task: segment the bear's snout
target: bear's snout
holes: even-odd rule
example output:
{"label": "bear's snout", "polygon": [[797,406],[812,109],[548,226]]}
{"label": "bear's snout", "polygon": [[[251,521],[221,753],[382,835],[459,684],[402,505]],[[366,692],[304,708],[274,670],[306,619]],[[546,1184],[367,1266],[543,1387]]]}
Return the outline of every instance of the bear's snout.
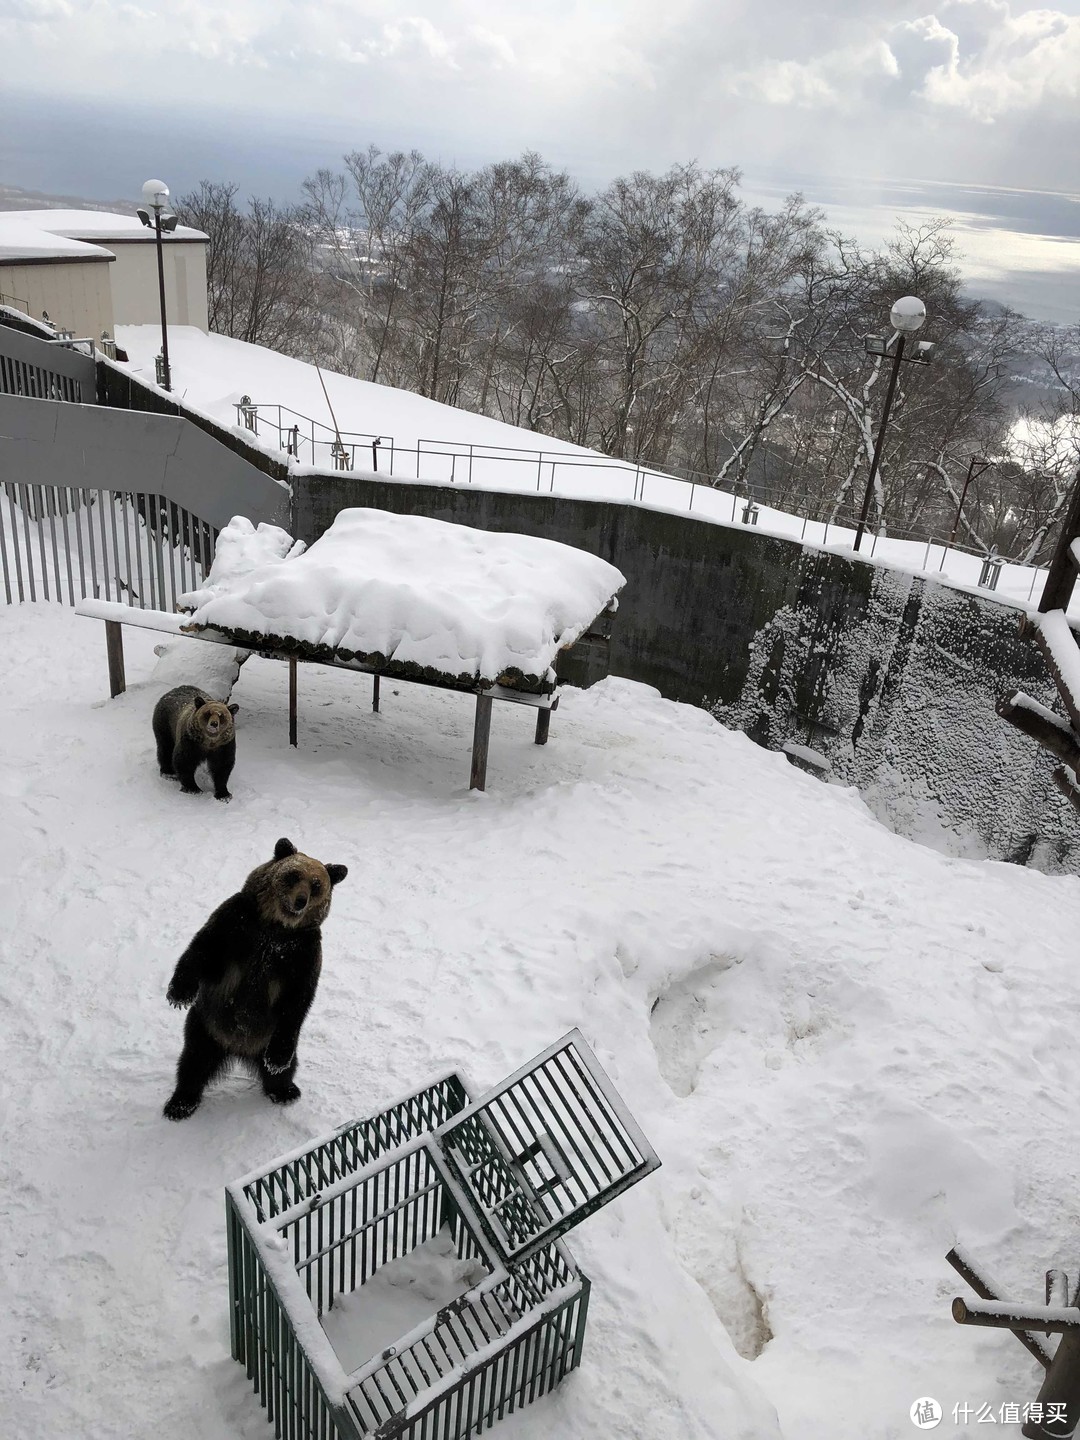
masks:
{"label": "bear's snout", "polygon": [[292,898],[292,909],[295,914],[301,914],[304,910],[308,902],[308,896],[306,892],[299,892]]}

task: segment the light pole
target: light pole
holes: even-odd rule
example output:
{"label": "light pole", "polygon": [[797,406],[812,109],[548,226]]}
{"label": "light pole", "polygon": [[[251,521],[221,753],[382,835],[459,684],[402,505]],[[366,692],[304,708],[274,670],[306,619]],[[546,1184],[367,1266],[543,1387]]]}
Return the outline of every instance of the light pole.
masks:
{"label": "light pole", "polygon": [[143,225],[154,230],[156,243],[162,341],[162,366],[159,381],[166,390],[171,390],[171,373],[168,351],[162,233],[172,233],[177,227],[177,216],[173,214],[163,214],[164,204],[169,196],[169,189],[161,180],[151,179],[142,185],[143,199],[153,212],[153,221],[147,208],[137,208],[137,214]]}
{"label": "light pole", "polygon": [[905,358],[911,363],[928,363],[933,346],[925,342],[916,342],[916,353],[904,357],[906,339],[913,336],[925,322],[926,312],[924,303],[914,295],[900,298],[893,306],[889,317],[895,334],[887,341],[877,336],[866,336],[866,353],[884,357],[891,355],[894,359],[884,403],[884,407],[854,541],[854,550],[859,550],[866,523],[875,479],[879,469],[887,426],[901,363]]}

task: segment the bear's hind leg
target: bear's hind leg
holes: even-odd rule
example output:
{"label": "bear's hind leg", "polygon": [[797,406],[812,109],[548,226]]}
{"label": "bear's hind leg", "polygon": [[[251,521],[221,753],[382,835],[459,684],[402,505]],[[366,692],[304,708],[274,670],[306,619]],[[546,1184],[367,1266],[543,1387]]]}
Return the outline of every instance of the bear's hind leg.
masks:
{"label": "bear's hind leg", "polygon": [[195,780],[195,772],[201,757],[196,748],[185,742],[176,744],[172,757],[172,764],[175,772],[181,783],[182,792],[195,794],[202,793]]}
{"label": "bear's hind leg", "polygon": [[275,1104],[289,1104],[300,1098],[301,1092],[294,1082],[294,1077],[297,1067],[297,1062],[295,1057],[286,1070],[275,1073],[269,1070],[261,1056],[258,1061],[258,1070],[264,1094]]}
{"label": "bear's hind leg", "polygon": [[155,723],[154,730],[159,771],[162,776],[175,777],[175,772],[173,762],[174,741],[170,730],[159,724]]}
{"label": "bear's hind leg", "polygon": [[191,1115],[200,1103],[207,1084],[224,1070],[228,1064],[229,1054],[208,1032],[195,1011],[189,1011],[185,1027],[184,1046],[178,1062],[176,1084],[173,1094],[163,1108],[164,1116],[172,1120],[181,1120]]}
{"label": "bear's hind leg", "polygon": [[231,794],[228,788],[228,781],[235,762],[235,742],[231,742],[215,751],[211,751],[208,757],[208,768],[214,787],[215,798],[226,801],[231,800]]}

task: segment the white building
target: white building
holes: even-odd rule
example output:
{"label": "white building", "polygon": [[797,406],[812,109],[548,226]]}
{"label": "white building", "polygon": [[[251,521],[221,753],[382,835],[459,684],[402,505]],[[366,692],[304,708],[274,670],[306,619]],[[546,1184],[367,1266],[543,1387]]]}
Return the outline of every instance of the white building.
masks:
{"label": "white building", "polygon": [[[116,325],[156,324],[161,320],[155,234],[133,215],[71,210],[0,212],[0,301],[40,319],[46,313],[51,323],[80,337],[99,339],[104,331],[113,336]],[[179,225],[173,233],[162,235],[167,317],[169,322],[208,330],[205,233]]]}

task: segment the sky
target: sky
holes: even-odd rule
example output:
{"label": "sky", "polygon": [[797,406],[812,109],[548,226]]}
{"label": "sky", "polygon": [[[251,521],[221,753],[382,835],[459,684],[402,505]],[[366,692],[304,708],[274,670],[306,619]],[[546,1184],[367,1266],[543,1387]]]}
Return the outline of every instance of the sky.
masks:
{"label": "sky", "polygon": [[[880,203],[883,186],[907,183],[981,187],[978,205],[965,193],[938,196],[947,211],[972,210],[996,226],[1001,208],[991,192],[1023,192],[1020,231],[1066,238],[1069,263],[1052,246],[1027,269],[1071,270],[1080,232],[1080,0],[1041,6],[1017,0],[670,0],[537,0],[528,6],[472,0],[233,0],[227,8],[185,0],[0,0],[0,52],[7,58],[0,107],[0,183],[106,201],[134,195],[152,174],[181,195],[203,178],[237,181],[242,194],[299,199],[303,178],[357,148],[416,149],[445,164],[472,168],[533,149],[592,191],[617,174],[697,159],[704,167],[738,165],[756,196],[802,188],[812,201],[830,203],[829,185],[856,179],[850,206]],[[1065,218],[1046,192],[1068,195]]]}
{"label": "sky", "polygon": [[[183,186],[261,137],[263,153],[250,178],[285,191],[317,159],[333,165],[346,150],[369,144],[410,148],[467,166],[532,148],[594,183],[631,168],[659,168],[694,157],[707,164],[1080,191],[1080,158],[1072,141],[1080,108],[1080,0],[1040,8],[1020,0],[815,0],[581,0],[535,0],[529,7],[462,0],[239,0],[224,8],[195,0],[0,0],[0,48],[6,54],[3,175],[12,184],[51,188],[63,142],[84,165],[93,157],[94,185],[125,194],[131,173],[166,157]],[[73,120],[94,114],[110,135],[127,130],[126,144],[104,155],[94,133]]]}

